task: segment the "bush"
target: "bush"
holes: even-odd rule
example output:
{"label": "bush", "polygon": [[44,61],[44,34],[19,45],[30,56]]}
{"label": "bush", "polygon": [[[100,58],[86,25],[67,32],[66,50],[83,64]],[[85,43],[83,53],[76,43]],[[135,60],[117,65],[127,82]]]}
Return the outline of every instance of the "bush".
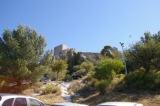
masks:
{"label": "bush", "polygon": [[47,94],[54,93],[58,95],[62,94],[61,93],[61,89],[58,87],[52,84],[47,85],[43,90],[42,88],[42,94]]}
{"label": "bush", "polygon": [[76,92],[84,86],[80,83],[81,82],[74,80],[76,81],[72,81],[72,82],[68,88],[68,90],[70,90],[74,92]]}
{"label": "bush", "polygon": [[82,88],[78,90],[78,94],[79,93],[83,96],[89,95],[94,93],[92,92],[95,92],[97,90],[95,88],[88,85],[84,85],[81,87]]}
{"label": "bush", "polygon": [[125,75],[123,74],[118,74],[118,76],[117,74],[115,78],[113,78],[113,79],[109,85],[110,86],[106,89],[108,90],[112,90],[118,87],[119,87],[119,84],[121,86],[123,84]]}
{"label": "bush", "polygon": [[159,86],[160,88],[160,73],[155,71],[151,71],[147,73],[147,72],[141,70],[137,70],[137,71],[130,73],[125,77],[125,84],[126,84],[128,88],[133,88],[139,90],[148,90],[146,89],[150,90],[153,90],[158,88]]}
{"label": "bush", "polygon": [[89,85],[93,87],[94,87],[94,82],[95,84],[96,79],[93,78],[91,74],[86,75],[88,76],[83,77],[83,81],[84,83]]}
{"label": "bush", "polygon": [[71,76],[72,75],[66,74],[64,81],[68,81],[67,82],[71,80],[72,79]]}
{"label": "bush", "polygon": [[86,70],[82,69],[79,70],[74,73],[76,74],[85,75],[86,74]]}
{"label": "bush", "polygon": [[143,76],[145,72],[146,71],[136,71],[131,73],[130,73],[126,76],[124,80],[125,80],[125,84],[130,88],[134,88],[137,89],[142,88],[142,83],[143,85],[142,81],[143,83]]}
{"label": "bush", "polygon": [[110,83],[110,81],[106,80],[103,80],[95,82],[95,87],[100,93],[101,94],[105,94],[106,93],[106,89],[107,89]]}

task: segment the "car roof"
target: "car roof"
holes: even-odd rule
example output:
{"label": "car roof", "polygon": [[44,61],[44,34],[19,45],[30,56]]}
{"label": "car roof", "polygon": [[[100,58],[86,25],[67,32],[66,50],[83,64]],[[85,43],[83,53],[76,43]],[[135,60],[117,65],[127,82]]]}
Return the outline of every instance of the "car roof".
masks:
{"label": "car roof", "polygon": [[5,93],[0,93],[0,96],[25,96],[23,95],[17,94]]}
{"label": "car roof", "polygon": [[104,102],[106,103],[102,103],[97,106],[143,106],[143,105],[138,103],[132,102]]}
{"label": "car roof", "polygon": [[15,94],[5,93],[0,93],[0,97],[18,97],[31,98],[35,99],[39,101],[41,101],[36,98],[24,95],[19,94]]}
{"label": "car roof", "polygon": [[75,103],[67,102],[63,102],[65,103],[56,103],[50,106],[87,106],[89,105]]}

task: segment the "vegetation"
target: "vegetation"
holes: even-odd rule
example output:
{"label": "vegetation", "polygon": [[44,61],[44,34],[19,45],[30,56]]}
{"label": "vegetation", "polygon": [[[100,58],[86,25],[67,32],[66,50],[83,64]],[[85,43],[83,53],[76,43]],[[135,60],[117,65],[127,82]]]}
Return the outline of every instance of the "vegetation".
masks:
{"label": "vegetation", "polygon": [[131,73],[125,77],[125,83],[127,86],[127,88],[132,88],[134,90],[156,90],[156,89],[158,90],[160,86],[160,72],[152,71],[151,71],[147,73],[143,70],[139,70],[135,71]]}
{"label": "vegetation", "polygon": [[[51,66],[52,70],[53,71],[57,73],[57,79],[56,79],[58,82],[59,74],[60,72],[65,71],[66,73],[68,65],[67,64],[65,60],[55,60]],[[65,77],[65,76],[64,75],[64,77]]]}
{"label": "vegetation", "polygon": [[94,66],[92,62],[86,61],[87,62],[83,62],[80,66],[82,70],[83,69],[87,71],[85,72],[88,73],[94,70]]}
{"label": "vegetation", "polygon": [[47,72],[48,66],[47,64],[43,64],[40,62],[46,63],[50,61],[50,60],[43,57],[42,56],[44,52],[44,47],[46,46],[46,42],[44,37],[42,35],[38,35],[38,34],[35,30],[31,29],[27,26],[19,25],[18,28],[11,31],[9,29],[5,30],[1,38],[0,39],[0,74],[3,76],[5,76],[17,82],[17,85],[21,85],[21,81],[25,79],[26,80],[30,80],[33,82],[37,81],[41,77]]}
{"label": "vegetation", "polygon": [[101,52],[101,53],[103,56],[107,56],[111,58],[113,58],[113,55],[110,49],[111,49],[111,46],[104,46],[104,47]]}
{"label": "vegetation", "polygon": [[55,94],[60,95],[61,93],[61,89],[59,87],[52,84],[47,85],[44,89],[43,87],[42,92],[43,95],[48,94]]}
{"label": "vegetation", "polygon": [[109,80],[109,79],[112,80],[115,76],[116,74],[120,73],[120,72],[124,67],[123,62],[120,60],[114,59],[110,59],[106,58],[106,59],[101,60],[97,65],[95,69],[94,78],[98,79],[99,80],[106,80],[104,79]]}
{"label": "vegetation", "polygon": [[89,61],[85,61],[83,62],[79,65],[74,66],[73,69],[76,71],[74,72],[81,75],[85,75],[84,76],[90,73],[92,73],[95,67],[93,63]]}
{"label": "vegetation", "polygon": [[75,66],[76,65],[80,65],[82,62],[83,61],[81,57],[81,53],[79,52],[75,54],[74,61]]}
{"label": "vegetation", "polygon": [[101,51],[102,56],[111,58],[115,58],[120,59],[121,55],[120,57],[120,53],[117,48],[109,46],[109,45],[105,46],[104,47]]}
{"label": "vegetation", "polygon": [[[124,50],[125,58],[127,64],[128,74],[124,76],[124,65],[119,51],[115,48],[108,45],[103,47],[101,53],[101,58],[97,58],[96,55],[90,54],[86,57],[81,56],[81,52],[76,53],[75,51],[72,56],[72,51],[67,51],[66,57],[62,56],[60,60],[56,60],[52,57],[54,57],[53,50],[44,51],[44,47],[46,46],[46,42],[43,36],[38,34],[35,30],[31,29],[27,26],[19,25],[18,28],[11,31],[9,29],[5,30],[0,39],[0,92],[21,93],[27,89],[31,89],[31,85],[32,86],[37,83],[42,76],[49,76],[51,80],[63,81],[70,78],[71,74],[76,73],[80,74],[84,76],[81,82],[76,82],[70,86],[69,91],[71,95],[73,92],[80,93],[83,97],[88,98],[86,97],[93,94],[98,94],[97,98],[98,97],[103,97],[110,92],[121,92],[125,93],[132,92],[139,92],[146,91],[146,92],[155,90],[157,94],[160,87],[160,41],[160,31],[156,34],[151,35],[150,32],[145,32],[138,42],[130,46],[130,48]],[[58,87],[51,84],[42,89],[39,89],[44,85],[42,84],[40,85],[36,85],[40,88],[31,92],[39,92],[42,90],[42,95],[48,95],[51,93],[58,95],[62,94],[61,93]],[[30,85],[21,85],[23,80],[31,81]],[[72,101],[83,101],[78,98],[80,97],[75,97]],[[12,85],[14,81],[19,86],[9,86],[10,82]],[[109,99],[104,98],[104,101]],[[113,98],[109,100],[114,100]]]}
{"label": "vegetation", "polygon": [[95,84],[95,88],[101,93],[99,94],[105,94],[106,93],[106,89],[107,89],[111,81],[107,80],[99,80],[101,81],[97,81]]}
{"label": "vegetation", "polygon": [[144,33],[144,37],[141,37],[141,41],[138,42],[134,44],[127,50],[126,49],[126,54],[127,64],[130,66],[128,67],[130,71],[133,71],[142,67],[144,68],[146,72],[148,72],[152,70],[156,70],[159,71],[160,67],[159,62],[160,64],[160,57],[159,59],[160,51],[160,39],[159,41],[160,37],[160,32],[158,32],[158,34],[151,35],[149,32],[145,32],[147,33]]}

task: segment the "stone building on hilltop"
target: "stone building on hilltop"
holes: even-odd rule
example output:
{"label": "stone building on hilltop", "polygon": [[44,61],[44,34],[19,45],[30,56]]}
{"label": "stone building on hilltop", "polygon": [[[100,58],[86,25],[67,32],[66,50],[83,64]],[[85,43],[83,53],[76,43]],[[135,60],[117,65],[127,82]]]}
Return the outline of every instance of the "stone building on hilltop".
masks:
{"label": "stone building on hilltop", "polygon": [[69,55],[73,56],[75,52],[76,53],[77,52],[76,49],[70,48],[67,46],[63,44],[60,45],[55,47],[54,50],[54,56],[56,60],[62,59],[66,59],[67,57],[67,53],[70,51],[71,54]]}
{"label": "stone building on hilltop", "polygon": [[54,56],[56,60],[63,59],[67,59],[68,60],[72,58],[78,53],[80,53],[81,58],[84,59],[88,60],[89,61],[93,62],[98,59],[100,59],[100,53],[86,52],[84,52],[80,51],[82,52],[77,52],[76,49],[70,48],[67,46],[63,44],[60,45],[55,47],[54,50]]}

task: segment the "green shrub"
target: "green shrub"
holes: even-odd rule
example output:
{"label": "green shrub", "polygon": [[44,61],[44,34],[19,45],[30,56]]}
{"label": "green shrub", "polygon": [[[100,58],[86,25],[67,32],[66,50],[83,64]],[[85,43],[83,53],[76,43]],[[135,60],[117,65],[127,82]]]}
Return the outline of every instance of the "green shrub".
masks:
{"label": "green shrub", "polygon": [[120,87],[118,86],[123,84],[125,75],[123,74],[118,74],[118,76],[117,74],[115,78],[113,78],[113,79],[109,85],[110,86],[106,89],[108,90],[112,90],[118,87]]}
{"label": "green shrub", "polygon": [[87,94],[88,96],[88,94],[93,92],[94,90],[95,92],[95,88],[88,85],[85,85],[81,87],[81,90],[80,88],[78,92],[84,95]]}
{"label": "green shrub", "polygon": [[106,89],[107,89],[110,83],[110,81],[106,80],[103,80],[95,82],[95,87],[100,93],[101,94],[105,94],[106,93]]}
{"label": "green shrub", "polygon": [[54,93],[58,95],[62,94],[61,93],[61,89],[59,87],[52,85],[54,84],[50,84],[48,85],[43,89],[42,90],[42,94],[47,94]]}
{"label": "green shrub", "polygon": [[65,77],[64,81],[70,81],[71,79],[71,75],[67,74]]}
{"label": "green shrub", "polygon": [[140,70],[133,72],[128,74],[125,78],[125,85],[126,83],[127,87],[132,88],[139,90],[139,89],[144,90],[144,89],[147,90],[145,89],[151,90],[158,89],[156,88],[160,87],[160,73],[155,71],[151,71],[147,73],[147,72]]}
{"label": "green shrub", "polygon": [[82,69],[81,69],[77,71],[76,72],[75,74],[85,75],[86,74],[86,70]]}
{"label": "green shrub", "polygon": [[96,79],[93,78],[91,74],[89,74],[85,77],[83,77],[83,81],[84,83],[93,87],[94,87],[94,82],[95,84]]}
{"label": "green shrub", "polygon": [[155,71],[150,71],[149,73],[145,73],[144,77],[145,81],[144,82],[144,86],[145,84],[147,88],[152,89],[156,89],[160,87],[160,73]]}
{"label": "green shrub", "polygon": [[146,71],[136,71],[131,73],[130,73],[126,76],[124,80],[125,80],[125,84],[130,88],[134,88],[138,89],[142,87],[143,76],[145,72]]}
{"label": "green shrub", "polygon": [[78,90],[82,88],[82,87],[81,83],[77,81],[73,81],[70,85],[68,89],[69,91],[70,89],[74,92],[77,92]]}

